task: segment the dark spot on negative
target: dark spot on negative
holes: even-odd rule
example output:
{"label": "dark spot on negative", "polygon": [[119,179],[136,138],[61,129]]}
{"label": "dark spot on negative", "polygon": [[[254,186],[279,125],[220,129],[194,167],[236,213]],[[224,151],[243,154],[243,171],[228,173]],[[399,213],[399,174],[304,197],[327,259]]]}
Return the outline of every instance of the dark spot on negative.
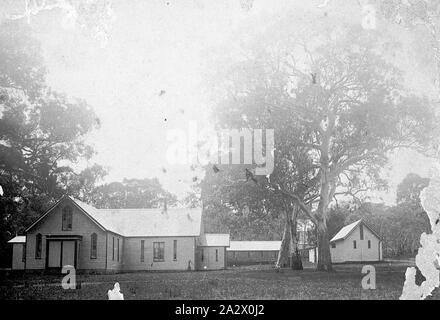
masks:
{"label": "dark spot on negative", "polygon": [[426,279],[421,272],[418,267],[416,267],[416,271],[415,280],[416,285],[420,286],[422,282],[426,280]]}
{"label": "dark spot on negative", "polygon": [[440,219],[438,218],[435,223],[437,225],[440,221]]}

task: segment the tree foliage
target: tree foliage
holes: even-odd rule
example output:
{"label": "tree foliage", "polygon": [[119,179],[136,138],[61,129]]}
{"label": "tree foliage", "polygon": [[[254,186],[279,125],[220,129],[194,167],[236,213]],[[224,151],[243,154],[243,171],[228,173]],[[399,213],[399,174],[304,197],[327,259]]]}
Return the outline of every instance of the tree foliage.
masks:
{"label": "tree foliage", "polygon": [[[310,27],[307,32],[291,30],[284,20],[267,33],[274,36],[273,30],[290,30],[278,36],[258,38],[243,48],[243,58],[228,66],[222,65],[220,76],[216,79],[217,109],[220,119],[230,127],[242,125],[250,118],[255,118],[250,124],[256,128],[276,128],[275,141],[286,139],[288,148],[276,148],[275,156],[278,167],[290,150],[293,154],[299,147],[307,165],[301,167],[308,181],[315,182],[305,185],[318,193],[314,206],[310,207],[296,192],[277,181],[267,185],[270,190],[284,194],[300,207],[305,214],[317,224],[319,246],[318,269],[331,270],[331,262],[327,224],[329,207],[332,201],[339,196],[354,195],[385,184],[379,174],[381,167],[386,163],[388,152],[400,148],[412,148],[423,151],[432,137],[436,123],[432,105],[428,99],[418,96],[403,86],[402,72],[384,58],[379,45],[381,35],[377,32],[366,32],[357,26],[347,26],[333,32],[322,26]],[[291,175],[291,181],[298,182]],[[274,121],[279,117],[281,122]]]}
{"label": "tree foliage", "polygon": [[143,179],[125,179],[121,182],[113,182],[97,186],[96,186],[88,196],[89,202],[99,208],[108,208],[112,209],[125,208],[153,208],[162,207],[165,199],[167,201],[167,205],[173,205],[177,203],[177,199],[176,196],[164,190],[157,178],[150,179],[147,178]]}
{"label": "tree foliage", "polygon": [[14,234],[23,232],[24,228],[66,191],[62,178],[75,172],[68,164],[84,159],[89,159],[93,153],[92,149],[85,141],[85,135],[96,127],[96,117],[92,109],[85,101],[71,98],[54,91],[45,84],[46,73],[38,44],[32,37],[30,28],[18,22],[7,21],[0,26],[0,110],[0,184],[4,192],[0,199],[1,256],[10,261],[5,245]]}

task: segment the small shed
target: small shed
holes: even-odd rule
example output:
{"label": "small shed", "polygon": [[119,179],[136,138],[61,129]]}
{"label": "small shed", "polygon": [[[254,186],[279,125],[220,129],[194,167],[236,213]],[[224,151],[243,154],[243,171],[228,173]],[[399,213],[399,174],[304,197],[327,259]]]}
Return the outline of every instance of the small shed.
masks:
{"label": "small shed", "polygon": [[[382,242],[381,238],[375,230],[361,219],[360,219],[340,229],[330,241],[330,249],[332,261],[336,263],[351,262],[370,262],[381,261],[383,260],[382,251]],[[309,250],[309,261],[314,263],[316,261],[318,253],[316,248],[314,248]]]}
{"label": "small shed", "polygon": [[15,270],[24,270],[25,268],[26,252],[26,236],[17,236],[7,242],[12,245],[12,269]]}
{"label": "small shed", "polygon": [[264,264],[275,263],[277,259],[278,253],[281,245],[281,241],[231,241],[230,246],[227,250],[228,256],[228,264],[231,265],[258,264]]}
{"label": "small shed", "polygon": [[196,259],[197,264],[195,269],[202,270],[213,270],[226,269],[227,264],[227,260],[226,251],[230,244],[229,234],[224,234],[204,233],[199,237],[198,241],[197,252],[198,256]]}

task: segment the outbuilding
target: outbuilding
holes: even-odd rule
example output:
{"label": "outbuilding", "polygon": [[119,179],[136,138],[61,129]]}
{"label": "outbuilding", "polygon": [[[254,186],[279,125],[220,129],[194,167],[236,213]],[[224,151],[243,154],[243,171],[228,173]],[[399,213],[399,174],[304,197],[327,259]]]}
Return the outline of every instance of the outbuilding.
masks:
{"label": "outbuilding", "polygon": [[24,270],[25,268],[26,252],[26,236],[17,236],[7,242],[12,245],[12,270]]}
{"label": "outbuilding", "polygon": [[198,257],[196,260],[197,263],[196,268],[198,270],[213,270],[226,269],[227,260],[226,253],[227,247],[231,246],[230,245],[229,234],[225,234],[203,233],[198,239]]}
{"label": "outbuilding", "polygon": [[230,241],[230,245],[227,249],[228,255],[227,259],[229,265],[237,265],[254,264],[265,263],[263,264],[271,263],[275,263],[277,259],[278,253],[281,245],[281,241]]}
{"label": "outbuilding", "polygon": [[[336,263],[351,262],[370,262],[381,261],[383,260],[382,251],[382,242],[381,238],[373,228],[360,219],[340,229],[330,241],[330,249],[332,261]],[[316,247],[309,250],[309,261],[313,263],[317,260],[318,251]]]}

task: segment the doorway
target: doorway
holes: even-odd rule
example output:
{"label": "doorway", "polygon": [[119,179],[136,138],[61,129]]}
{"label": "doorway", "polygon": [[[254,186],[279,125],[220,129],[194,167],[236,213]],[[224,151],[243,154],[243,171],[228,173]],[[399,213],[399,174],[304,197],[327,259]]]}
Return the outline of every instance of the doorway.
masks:
{"label": "doorway", "polygon": [[47,268],[61,268],[66,265],[70,265],[76,268],[77,246],[77,241],[73,240],[47,240]]}

